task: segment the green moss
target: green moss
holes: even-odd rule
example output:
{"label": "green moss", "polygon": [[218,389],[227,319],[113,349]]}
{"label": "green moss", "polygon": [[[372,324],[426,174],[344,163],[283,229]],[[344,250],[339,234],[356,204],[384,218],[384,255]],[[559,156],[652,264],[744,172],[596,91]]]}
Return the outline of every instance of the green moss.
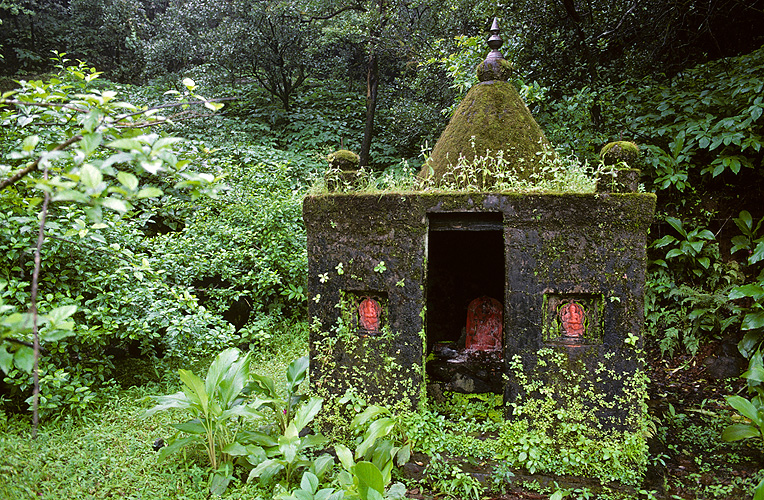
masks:
{"label": "green moss", "polygon": [[640,155],[639,147],[635,143],[628,141],[617,141],[606,144],[600,151],[600,157],[606,165],[612,165],[622,162],[628,165],[636,165]]}
{"label": "green moss", "polygon": [[338,150],[327,157],[331,167],[340,169],[341,170],[352,170],[357,169],[360,159],[360,157],[354,152],[347,150]]}
{"label": "green moss", "polygon": [[467,163],[482,156],[504,150],[504,158],[509,166],[520,178],[529,178],[536,168],[540,157],[545,151],[551,151],[551,145],[523,102],[516,90],[510,83],[502,81],[482,82],[472,87],[460,105],[435,146],[431,157],[420,173],[420,177],[429,177],[431,173],[436,178],[440,178],[450,169],[457,165],[461,156]]}

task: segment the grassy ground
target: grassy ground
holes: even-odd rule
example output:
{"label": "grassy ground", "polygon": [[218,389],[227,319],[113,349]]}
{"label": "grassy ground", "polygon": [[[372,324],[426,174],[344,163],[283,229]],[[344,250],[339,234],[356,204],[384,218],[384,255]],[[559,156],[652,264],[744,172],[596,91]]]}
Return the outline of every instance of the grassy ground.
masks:
{"label": "grassy ground", "polygon": [[[27,415],[13,416],[0,414],[0,500],[33,499],[93,499],[114,498],[137,499],[202,499],[210,497],[207,491],[208,472],[204,468],[206,457],[200,449],[198,457],[178,454],[159,464],[152,446],[156,439],[169,437],[175,432],[169,423],[182,421],[182,416],[171,412],[161,413],[145,420],[140,417],[153,403],[147,396],[165,394],[177,391],[180,384],[174,374],[163,381],[122,389],[112,389],[101,395],[99,402],[77,419],[63,416],[56,421],[42,421],[36,440],[31,437],[31,418]],[[253,363],[259,373],[269,376],[280,383],[291,360],[306,353],[306,339],[298,334],[258,354]],[[223,498],[251,499],[268,498],[256,485],[234,484]],[[196,373],[203,373],[202,368],[195,368]],[[206,361],[198,365],[207,367]]]}

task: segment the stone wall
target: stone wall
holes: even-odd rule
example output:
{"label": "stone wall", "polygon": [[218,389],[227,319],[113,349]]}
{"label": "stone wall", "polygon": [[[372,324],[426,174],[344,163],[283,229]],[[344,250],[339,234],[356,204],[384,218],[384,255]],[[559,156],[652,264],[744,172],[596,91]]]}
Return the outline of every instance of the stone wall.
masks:
{"label": "stone wall", "polygon": [[[567,398],[575,398],[606,427],[633,427],[632,418],[640,402],[632,393],[641,368],[637,350],[641,344],[646,235],[654,211],[655,197],[649,194],[526,195],[482,193],[478,194],[437,194],[331,195],[306,197],[303,210],[308,238],[309,274],[309,313],[315,325],[311,337],[311,379],[315,387],[342,395],[348,387],[381,401],[407,400],[414,406],[424,395],[424,359],[436,340],[456,341],[467,296],[478,294],[482,285],[503,304],[504,392],[508,415],[519,414],[518,403],[545,399],[553,391],[555,404],[565,406]],[[379,331],[366,331],[359,321],[359,304],[368,298],[381,307]],[[451,252],[436,245],[454,244],[454,269],[434,267],[428,277],[428,252]],[[497,278],[477,278],[492,273],[493,267],[479,267],[501,253],[503,236],[503,266],[496,264]],[[428,318],[428,297],[439,318]],[[468,291],[470,272],[475,274],[476,289]],[[438,303],[453,297],[453,309]],[[459,283],[448,285],[451,273]],[[453,332],[445,331],[454,322]]]}

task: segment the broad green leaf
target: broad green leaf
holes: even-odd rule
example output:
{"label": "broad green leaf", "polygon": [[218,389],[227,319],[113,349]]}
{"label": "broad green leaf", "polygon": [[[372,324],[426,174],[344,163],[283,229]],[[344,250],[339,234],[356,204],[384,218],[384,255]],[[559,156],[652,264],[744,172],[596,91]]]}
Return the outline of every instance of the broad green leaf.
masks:
{"label": "broad green leaf", "polygon": [[730,291],[729,296],[728,296],[730,300],[741,299],[739,298],[750,297],[757,301],[761,300],[764,296],[764,288],[759,284],[754,283],[735,287]]}
{"label": "broad green leaf", "polygon": [[208,416],[209,400],[209,394],[205,389],[205,382],[199,377],[190,371],[182,369],[178,370],[180,378],[188,390],[183,392],[189,397],[193,397],[199,404],[204,415]]}
{"label": "broad green leaf", "polygon": [[137,193],[137,198],[154,198],[159,197],[163,195],[163,191],[161,189],[154,187],[149,187],[143,188]]}
{"label": "broad green leaf", "polygon": [[249,454],[249,453],[245,446],[238,442],[232,442],[225,446],[222,450],[222,452],[232,456],[245,456]]}
{"label": "broad green leaf", "polygon": [[749,380],[749,381],[764,382],[764,367],[760,366],[753,366],[740,376]]}
{"label": "broad green leaf", "polygon": [[118,149],[124,150],[128,151],[135,150],[141,151],[143,146],[142,142],[136,139],[132,138],[123,138],[111,142],[107,144],[108,147]]}
{"label": "broad green leaf", "polygon": [[309,359],[307,355],[294,360],[289,366],[287,370],[287,384],[288,392],[291,393],[295,391],[300,384],[304,381],[309,364]]}
{"label": "broad green leaf", "polygon": [[136,176],[128,172],[121,171],[117,173],[117,178],[119,182],[129,190],[133,191],[137,189],[139,182]]}
{"label": "broad green leaf", "polygon": [[740,396],[727,396],[726,399],[729,404],[740,413],[747,418],[751,420],[754,424],[758,426],[762,423],[759,417],[757,408],[748,400]]}
{"label": "broad green leaf", "polygon": [[98,133],[89,133],[87,134],[83,134],[82,138],[79,143],[80,148],[86,156],[94,152],[100,145],[103,139],[102,134]]}
{"label": "broad green leaf", "polygon": [[121,213],[125,213],[130,209],[130,205],[125,201],[114,197],[110,197],[104,199],[101,203],[102,206],[113,210]]}
{"label": "broad green leaf", "polygon": [[86,163],[81,167],[80,172],[80,179],[83,184],[87,187],[92,189],[96,189],[101,183],[103,179],[102,173],[97,168],[90,164]]}
{"label": "broad green leaf", "polygon": [[159,452],[158,457],[158,461],[161,462],[165,460],[168,456],[180,450],[187,445],[193,443],[199,442],[199,443],[203,442],[202,437],[195,435],[173,440],[169,445],[162,448]]}
{"label": "broad green leaf", "polygon": [[198,418],[184,423],[176,424],[170,424],[175,428],[180,431],[185,432],[191,434],[206,434],[207,430]]}
{"label": "broad green leaf", "polygon": [[363,425],[368,421],[382,414],[389,415],[390,411],[383,407],[375,405],[370,405],[361,413],[357,415],[354,418],[351,423],[351,429],[355,429]]}
{"label": "broad green leaf", "polygon": [[196,85],[194,81],[190,78],[187,77],[182,80],[183,85],[187,87],[189,91],[193,91],[195,89]]}
{"label": "broad green leaf", "polygon": [[375,421],[370,425],[365,435],[365,439],[358,447],[355,454],[356,458],[364,457],[367,451],[379,438],[387,436],[394,427],[396,422],[393,418],[388,417],[386,418],[382,418]]}
{"label": "broad green leaf", "polygon": [[358,483],[358,491],[362,500],[376,498],[369,492],[374,491],[380,495],[384,495],[384,484],[382,474],[374,464],[366,461],[360,461],[353,467],[353,472]]}
{"label": "broad green leaf", "polygon": [[27,373],[31,373],[34,365],[34,352],[32,348],[26,346],[22,346],[14,353],[14,361],[16,366],[21,370]]}
{"label": "broad green leaf", "polygon": [[761,435],[757,428],[749,424],[735,424],[723,430],[722,437],[723,441],[735,441],[748,438],[756,437],[760,437]]}
{"label": "broad green leaf", "polygon": [[665,236],[653,242],[652,246],[656,248],[660,248],[667,245],[677,241],[675,237],[670,235],[665,235]]}
{"label": "broad green leaf", "polygon": [[337,456],[344,469],[348,471],[351,471],[355,464],[354,462],[353,455],[350,449],[343,445],[336,445],[334,448]]}
{"label": "broad green leaf", "polygon": [[666,254],[666,259],[670,259],[679,256],[684,255],[684,252],[681,250],[676,248],[671,250]]}
{"label": "broad green leaf", "polygon": [[162,137],[157,140],[152,146],[152,150],[155,152],[161,149],[166,148],[174,144],[185,141],[184,139],[179,137]]}
{"label": "broad green leaf", "polygon": [[191,400],[184,392],[180,391],[170,395],[152,397],[157,403],[155,406],[145,411],[141,418],[147,418],[160,411],[166,410],[170,408],[191,409],[196,400]]}
{"label": "broad green leaf", "polygon": [[315,475],[308,471],[306,471],[303,475],[300,486],[304,490],[309,491],[314,494],[318,489],[319,481]]}
{"label": "broad green leaf", "polygon": [[89,203],[90,197],[80,191],[76,190],[64,190],[58,192],[51,197],[51,200],[55,202],[62,201],[73,201],[81,203]]}
{"label": "broad green leaf", "polygon": [[742,322],[741,327],[742,330],[752,330],[757,329],[764,328],[764,311],[758,311],[758,312],[746,314]]}
{"label": "broad green leaf", "polygon": [[320,411],[322,407],[323,398],[313,397],[311,399],[301,406],[294,417],[293,422],[298,431],[298,432],[305,428],[315,417]]}
{"label": "broad green leaf", "polygon": [[47,313],[45,316],[54,322],[58,323],[64,321],[76,313],[78,309],[76,305],[67,305],[55,308]]}
{"label": "broad green leaf", "polygon": [[143,160],[139,162],[140,166],[149,173],[155,175],[158,173],[162,166],[163,162],[161,159],[157,159],[153,160]]}
{"label": "broad green leaf", "polygon": [[220,496],[225,492],[233,477],[231,474],[227,474],[218,472],[213,473],[213,474],[209,489],[211,494],[215,496]]}
{"label": "broad green leaf", "polygon": [[680,220],[673,217],[666,217],[665,221],[669,224],[682,235],[682,236],[687,237],[687,232],[684,230],[682,222]]}
{"label": "broad green leaf", "polygon": [[3,373],[7,374],[12,368],[13,364],[13,354],[8,351],[6,343],[2,342],[0,345],[0,369]]}
{"label": "broad green leaf", "polygon": [[764,500],[764,479],[762,479],[754,489],[754,493],[753,500]]}
{"label": "broad green leaf", "polygon": [[40,141],[40,137],[36,135],[32,135],[25,138],[22,142],[22,150],[26,152],[32,152]]}
{"label": "broad green leaf", "polygon": [[397,467],[401,467],[406,464],[409,460],[411,456],[411,443],[408,443],[402,447],[399,451],[397,455],[396,462]]}
{"label": "broad green leaf", "polygon": [[764,239],[758,242],[756,247],[752,253],[749,257],[749,264],[753,265],[763,260],[764,260]]}
{"label": "broad green leaf", "polygon": [[211,395],[215,393],[218,389],[218,387],[229,368],[239,357],[241,353],[237,348],[229,348],[218,354],[218,355],[210,366],[206,375],[204,385],[206,390],[206,394]]}
{"label": "broad green leaf", "polygon": [[40,339],[46,342],[51,342],[60,340],[75,335],[75,332],[70,329],[46,329],[40,332]]}

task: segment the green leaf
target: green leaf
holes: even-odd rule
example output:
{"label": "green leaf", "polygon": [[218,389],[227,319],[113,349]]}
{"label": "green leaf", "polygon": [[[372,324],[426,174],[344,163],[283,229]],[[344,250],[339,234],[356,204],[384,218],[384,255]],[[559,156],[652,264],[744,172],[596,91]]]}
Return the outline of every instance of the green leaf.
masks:
{"label": "green leaf", "polygon": [[351,471],[355,465],[352,452],[351,453],[350,449],[343,445],[336,445],[334,448],[338,458],[344,469],[348,471]]}
{"label": "green leaf", "polygon": [[14,356],[14,361],[17,367],[21,370],[27,373],[31,373],[34,365],[34,352],[32,348],[25,346],[21,346],[16,352]]}
{"label": "green leaf", "polygon": [[148,187],[146,188],[142,188],[137,194],[137,198],[155,198],[163,195],[163,191],[161,189],[154,187]]}
{"label": "green leaf", "polygon": [[52,196],[51,200],[55,202],[62,201],[73,201],[81,203],[89,203],[90,199],[87,195],[77,190],[64,190],[58,192]]}
{"label": "green leaf", "polygon": [[88,133],[83,135],[79,143],[79,147],[86,156],[94,152],[100,145],[103,139],[102,134],[98,133]]}
{"label": "green leaf", "polygon": [[723,441],[734,441],[754,437],[760,437],[761,435],[757,428],[749,424],[735,424],[723,430],[722,437]]}
{"label": "green leaf", "polygon": [[103,179],[102,173],[97,168],[90,164],[86,163],[81,167],[80,172],[80,180],[85,186],[90,188],[95,189],[100,185]]}
{"label": "green leaf", "polygon": [[300,384],[304,381],[309,365],[309,356],[304,356],[294,360],[289,366],[287,370],[287,389],[290,394],[294,392]]}
{"label": "green leaf", "polygon": [[2,342],[0,345],[0,369],[3,373],[7,374],[12,368],[13,364],[13,354],[8,351],[6,343]]}
{"label": "green leaf", "polygon": [[118,149],[129,151],[134,150],[141,151],[143,144],[139,140],[132,138],[123,138],[111,142],[107,144],[108,147]]}
{"label": "green leaf", "polygon": [[78,308],[77,305],[68,305],[55,308],[47,313],[45,316],[50,320],[56,323],[59,323],[64,321],[76,313]]}
{"label": "green leaf", "polygon": [[389,415],[390,411],[383,407],[375,405],[370,405],[360,414],[355,416],[351,423],[351,429],[355,429],[363,425],[368,421],[380,415]]}
{"label": "green leaf", "polygon": [[196,375],[190,371],[182,369],[178,370],[180,379],[189,391],[184,391],[186,396],[198,402],[204,415],[208,416],[209,394],[205,389],[205,383]]}
{"label": "green leaf", "polygon": [[154,142],[151,149],[155,152],[161,149],[167,148],[168,147],[179,142],[183,142],[185,139],[178,137],[163,137]]}
{"label": "green leaf", "polygon": [[742,322],[741,327],[742,330],[752,330],[757,329],[764,328],[764,311],[758,311],[758,312],[746,314]]}
{"label": "green leaf", "polygon": [[323,398],[313,397],[300,407],[295,416],[293,422],[298,431],[302,431],[308,423],[310,423],[320,411],[322,407]]}
{"label": "green leaf", "polygon": [[176,452],[180,450],[184,447],[189,444],[198,442],[202,442],[199,436],[194,435],[179,439],[175,439],[167,446],[162,448],[159,452],[158,457],[158,461],[160,462],[164,461],[167,457]]}
{"label": "green leaf", "polygon": [[40,137],[36,135],[32,135],[25,138],[22,142],[22,150],[26,152],[32,152],[40,141]]}
{"label": "green leaf", "polygon": [[52,342],[56,341],[75,335],[75,332],[71,330],[57,329],[47,329],[40,332],[40,339],[46,342]]}
{"label": "green leaf", "polygon": [[358,491],[362,500],[366,500],[372,498],[376,498],[370,492],[375,491],[380,495],[384,495],[384,484],[382,474],[374,464],[366,461],[362,461],[355,464],[353,472],[358,482]]}
{"label": "green leaf", "polygon": [[122,213],[129,211],[130,205],[125,201],[114,197],[110,197],[104,199],[100,204],[105,207],[116,211]]}
{"label": "green leaf", "polygon": [[315,475],[310,472],[306,471],[303,475],[300,485],[303,490],[309,491],[314,494],[317,490],[319,485],[319,480]]}
{"label": "green leaf", "polygon": [[380,438],[388,435],[396,424],[395,419],[388,417],[376,420],[370,425],[365,435],[365,440],[357,447],[355,457],[357,458],[365,456],[368,449],[372,447],[376,441]]}
{"label": "green leaf", "polygon": [[756,247],[752,253],[749,257],[749,264],[752,265],[764,260],[764,239],[758,242]]}
{"label": "green leaf", "polygon": [[212,495],[219,496],[225,492],[233,477],[231,474],[216,472],[214,472],[212,478],[210,485],[210,492]]}
{"label": "green leaf", "polygon": [[729,294],[729,299],[732,300],[748,297],[750,297],[757,301],[761,300],[764,296],[764,287],[758,284],[753,283],[751,284],[734,287]]}
{"label": "green leaf", "polygon": [[752,402],[740,396],[727,396],[725,398],[729,404],[744,416],[752,421],[755,425],[760,426],[761,422],[758,413],[758,409],[754,406]]}
{"label": "green leaf", "polygon": [[119,182],[129,190],[133,191],[137,189],[139,182],[136,176],[128,172],[121,171],[117,173],[117,178]]}
{"label": "green leaf", "polygon": [[751,366],[749,370],[748,370],[740,376],[750,381],[760,382],[764,382],[764,367],[760,366]]}
{"label": "green leaf", "polygon": [[237,348],[229,348],[218,354],[218,355],[210,366],[207,373],[204,384],[205,390],[205,394],[210,395],[215,393],[229,368],[239,357],[241,353]]}
{"label": "green leaf", "polygon": [[754,493],[753,500],[764,500],[764,479],[762,479],[754,489]]}
{"label": "green leaf", "polygon": [[206,434],[207,430],[206,429],[199,419],[194,419],[187,422],[178,424],[170,424],[175,428],[180,431],[185,432],[191,434]]}
{"label": "green leaf", "polygon": [[684,230],[682,222],[680,220],[673,217],[666,217],[665,221],[669,224],[682,235],[682,236],[687,237],[687,232]]}

